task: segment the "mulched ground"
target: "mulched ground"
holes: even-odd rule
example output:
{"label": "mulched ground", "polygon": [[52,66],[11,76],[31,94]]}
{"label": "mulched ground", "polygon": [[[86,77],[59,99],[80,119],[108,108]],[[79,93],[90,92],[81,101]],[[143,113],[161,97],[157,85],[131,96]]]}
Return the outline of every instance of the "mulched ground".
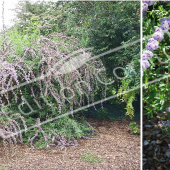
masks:
{"label": "mulched ground", "polygon": [[[76,147],[68,147],[66,151],[60,151],[55,147],[51,147],[50,150],[34,150],[30,149],[27,145],[22,146],[18,145],[8,152],[4,153],[3,147],[0,147],[0,167],[7,168],[11,170],[95,170],[140,170],[140,136],[130,134],[128,128],[130,121],[126,120],[109,121],[105,120],[103,121],[88,119],[89,122],[95,123],[94,127],[99,137],[100,138],[95,140],[83,139],[79,140],[79,145]],[[81,160],[80,156],[86,152],[91,153],[97,156],[103,160],[99,163],[91,163]]]}
{"label": "mulched ground", "polygon": [[148,119],[147,116],[144,116],[143,121],[143,169],[146,170],[170,170],[170,158],[167,156],[170,155],[170,150],[168,146],[169,143],[170,145],[170,134],[167,133],[158,123],[161,119],[162,118],[167,119],[167,114],[165,113],[161,113],[163,114],[156,115],[155,114],[153,118]]}

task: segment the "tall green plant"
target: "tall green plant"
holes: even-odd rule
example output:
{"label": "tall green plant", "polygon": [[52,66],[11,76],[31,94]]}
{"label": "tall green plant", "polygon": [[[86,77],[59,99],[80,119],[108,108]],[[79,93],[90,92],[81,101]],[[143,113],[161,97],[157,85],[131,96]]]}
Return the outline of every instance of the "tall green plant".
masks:
{"label": "tall green plant", "polygon": [[125,78],[122,81],[122,85],[120,87],[118,91],[118,94],[125,103],[126,101],[126,109],[125,107],[126,111],[127,109],[126,116],[128,116],[132,119],[134,118],[134,114],[135,110],[133,104],[134,101],[137,100],[137,97],[140,93],[140,64],[139,59],[140,55],[136,55],[138,56],[134,56],[134,60],[127,66],[125,76],[124,74]]}

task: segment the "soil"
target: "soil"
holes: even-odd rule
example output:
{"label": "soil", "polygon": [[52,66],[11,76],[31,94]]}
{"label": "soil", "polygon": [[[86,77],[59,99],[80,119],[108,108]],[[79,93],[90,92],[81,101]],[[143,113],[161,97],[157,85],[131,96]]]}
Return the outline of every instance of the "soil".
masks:
{"label": "soil", "polygon": [[152,116],[154,117],[149,119],[148,120],[147,116],[144,116],[143,121],[143,169],[146,170],[170,170],[170,158],[169,159],[168,155],[170,156],[170,150],[168,146],[169,143],[170,145],[170,134],[168,134],[166,130],[161,126],[157,123],[163,119],[167,120],[167,115],[166,113],[162,113],[162,114]]}
{"label": "soil", "polygon": [[[92,169],[99,170],[140,170],[140,136],[130,134],[128,128],[130,121],[128,120],[121,120],[113,121],[103,120],[103,121],[88,119],[88,122],[94,123],[93,127],[95,127],[95,132],[98,136],[98,139],[80,139],[77,147],[69,146],[66,151],[61,151],[56,147],[51,147],[50,149],[36,150],[30,149],[30,147],[26,145],[19,145],[15,146],[11,149],[5,150],[1,145],[0,150],[0,167],[7,168],[10,170],[94,170]],[[103,161],[96,163],[92,163],[82,160],[80,156],[87,152],[95,155]]]}

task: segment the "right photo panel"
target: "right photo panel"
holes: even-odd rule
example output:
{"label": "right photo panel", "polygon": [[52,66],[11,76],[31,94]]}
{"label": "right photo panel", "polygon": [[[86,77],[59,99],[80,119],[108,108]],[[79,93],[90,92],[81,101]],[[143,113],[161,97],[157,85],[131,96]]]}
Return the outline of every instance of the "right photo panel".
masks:
{"label": "right photo panel", "polygon": [[142,1],[143,25],[142,67],[143,91],[143,154],[143,170],[170,170],[170,1]]}

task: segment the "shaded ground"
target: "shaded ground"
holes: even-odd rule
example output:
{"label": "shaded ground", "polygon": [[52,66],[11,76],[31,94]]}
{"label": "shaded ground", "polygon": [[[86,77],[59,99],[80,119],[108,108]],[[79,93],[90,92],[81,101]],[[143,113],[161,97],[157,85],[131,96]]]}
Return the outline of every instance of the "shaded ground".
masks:
{"label": "shaded ground", "polygon": [[[99,170],[140,170],[140,136],[131,135],[128,131],[129,122],[131,122],[127,120],[109,121],[103,120],[105,121],[92,120],[90,119],[87,121],[95,123],[96,132],[100,138],[95,140],[83,139],[79,140],[79,146],[75,147],[68,147],[66,151],[59,151],[56,147],[54,148],[51,147],[50,150],[31,150],[27,145],[21,146],[19,145],[14,147],[10,152],[10,155],[8,156],[6,151],[6,157],[2,147],[0,147],[0,167],[5,167],[11,170],[94,170],[92,169]],[[103,160],[99,163],[90,163],[82,160],[79,156],[87,152],[93,154],[97,156]]]}
{"label": "shaded ground", "polygon": [[158,123],[164,116],[167,121],[167,115],[163,114],[158,116],[156,115],[154,115],[154,117],[150,119],[147,118],[147,116],[144,116],[143,121],[143,169],[146,170],[170,170],[170,156],[170,150],[168,146],[169,143],[170,145],[170,134],[167,133]]}

